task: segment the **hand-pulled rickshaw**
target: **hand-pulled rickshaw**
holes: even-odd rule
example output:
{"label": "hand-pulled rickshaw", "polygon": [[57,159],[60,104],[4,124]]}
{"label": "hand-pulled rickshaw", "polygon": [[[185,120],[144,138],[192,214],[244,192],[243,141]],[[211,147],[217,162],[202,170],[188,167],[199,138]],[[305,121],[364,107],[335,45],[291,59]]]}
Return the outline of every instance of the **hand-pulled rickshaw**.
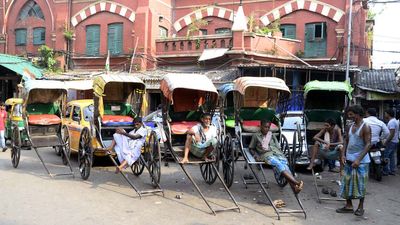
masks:
{"label": "hand-pulled rickshaw", "polygon": [[17,142],[22,144],[20,145],[23,147],[29,147],[30,145],[25,129],[24,122],[22,116],[22,109],[23,99],[21,98],[10,98],[5,101],[5,104],[8,108],[8,115],[6,123],[5,138],[11,140],[12,140],[13,135],[13,131],[19,131],[20,135],[19,133],[20,140],[16,140]]}
{"label": "hand-pulled rickshaw", "polygon": [[[339,126],[343,135],[344,131],[344,120],[343,116],[346,105],[351,99],[351,94],[353,89],[348,82],[326,81],[309,81],[304,87],[304,93],[305,105],[304,109],[305,127],[305,139],[309,153],[311,148],[314,144],[313,137],[322,129],[324,128],[325,121],[329,118],[335,120],[337,126]],[[321,198],[318,188],[317,179],[312,168],[312,173],[314,178],[314,182],[319,202],[322,200],[339,200],[335,198]],[[323,160],[318,160],[317,165],[320,164],[321,170],[323,167]]]}
{"label": "hand-pulled rickshaw", "polygon": [[[218,162],[219,149],[215,148],[213,153],[216,157],[211,160],[207,160],[191,157],[189,163],[185,164],[181,163],[184,152],[184,145],[187,135],[188,130],[200,122],[201,113],[213,113],[218,99],[218,92],[210,79],[203,75],[179,74],[167,74],[161,81],[160,88],[163,94],[162,104],[163,120],[163,125],[167,140],[165,143],[166,149],[165,155],[171,155],[174,160],[178,163],[184,172],[214,215],[219,211],[234,210],[240,210],[236,201],[218,172],[217,166]],[[211,184],[218,178],[235,206],[226,208],[216,209],[212,207],[185,167],[187,164],[196,164],[200,165],[201,173],[206,183]]]}
{"label": "hand-pulled rickshaw", "polygon": [[[66,153],[66,146],[62,138],[61,130],[63,113],[62,113],[66,103],[67,91],[64,86],[63,82],[46,80],[30,80],[25,82],[25,87],[23,95],[24,100],[22,110],[22,114],[24,126],[27,136],[32,148],[34,149],[48,174],[51,176],[66,175],[74,175],[68,156],[65,160],[71,172],[62,174],[51,174],[38,151],[38,148],[51,147],[60,148],[65,155]],[[18,127],[16,125],[13,130],[12,145],[12,162],[15,168],[18,165],[21,147],[21,134]]]}
{"label": "hand-pulled rickshaw", "polygon": [[[93,154],[100,155],[105,152],[96,151],[96,149],[106,148],[110,146],[115,132],[117,128],[121,128],[128,132],[134,129],[133,119],[139,115],[142,105],[142,101],[145,90],[145,85],[139,78],[129,75],[125,75],[108,74],[94,77],[93,84],[94,97],[93,102],[93,115],[87,112],[88,117],[93,116],[93,119],[89,118],[87,120],[91,121],[90,125],[82,126],[78,130],[76,134],[70,132],[70,139],[71,147],[74,147],[79,148],[78,155],[79,170],[83,179],[87,179],[89,177],[93,159]],[[148,128],[147,131],[146,141],[142,149],[142,154],[131,167],[133,173],[139,177],[145,167],[149,172],[152,184],[156,189],[140,191],[132,182],[122,170],[119,172],[136,192],[140,197],[144,194],[163,192],[159,184],[161,173],[160,169],[161,159],[159,141],[155,132]],[[115,166],[119,166],[117,162],[114,158],[116,154],[107,154]],[[89,100],[85,100],[88,107],[91,107]]]}
{"label": "hand-pulled rickshaw", "polygon": [[[265,195],[275,211],[280,220],[280,213],[303,213],[306,218],[306,213],[300,200],[296,193],[295,196],[301,210],[289,210],[291,211],[278,210],[263,184],[267,184],[266,177],[263,168],[265,162],[256,160],[256,157],[252,155],[248,146],[253,135],[260,130],[260,121],[265,120],[271,122],[270,131],[272,131],[272,137],[279,145],[280,149],[288,159],[290,169],[294,168],[293,160],[290,160],[290,151],[288,142],[280,129],[280,120],[276,115],[275,110],[279,107],[282,111],[286,110],[290,92],[284,81],[278,78],[270,77],[242,77],[235,80],[232,84],[228,84],[220,88],[221,95],[222,99],[220,103],[222,123],[225,128],[224,135],[225,133],[223,148],[221,156],[223,168],[224,176],[227,183],[231,184],[234,176],[234,162],[239,150],[244,159],[246,164],[245,168],[249,167],[256,180],[250,179],[243,177],[243,181],[247,188],[247,184],[259,184]],[[274,176],[279,186],[284,187],[287,183],[286,179],[274,168]],[[253,167],[258,167],[262,174],[264,181],[261,180]]]}

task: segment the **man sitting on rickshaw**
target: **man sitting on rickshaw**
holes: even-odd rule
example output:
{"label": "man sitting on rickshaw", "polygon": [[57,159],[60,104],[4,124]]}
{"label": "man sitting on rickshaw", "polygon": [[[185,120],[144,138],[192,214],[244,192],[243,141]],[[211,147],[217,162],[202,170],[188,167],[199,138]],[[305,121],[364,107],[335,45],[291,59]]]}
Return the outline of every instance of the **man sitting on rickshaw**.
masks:
{"label": "man sitting on rickshaw", "polygon": [[127,167],[127,165],[132,166],[140,156],[141,154],[141,150],[146,140],[147,133],[147,129],[143,125],[141,117],[137,117],[133,120],[134,124],[134,129],[128,133],[122,128],[117,128],[113,136],[112,144],[107,148],[102,149],[98,149],[108,151],[109,154],[113,148],[117,155],[120,165],[116,169],[115,173],[118,173]]}
{"label": "man sitting on rickshaw", "polygon": [[253,134],[249,147],[251,153],[254,155],[257,153],[258,157],[255,157],[257,161],[264,161],[269,165],[275,168],[288,182],[296,195],[298,193],[302,190],[304,184],[303,181],[299,181],[295,179],[290,170],[288,166],[288,162],[286,158],[280,149],[277,139],[275,138],[270,130],[271,122],[265,121],[267,120],[262,120],[260,124],[260,129],[257,133]]}
{"label": "man sitting on rickshaw", "polygon": [[213,156],[211,154],[215,148],[217,144],[217,131],[216,127],[211,124],[211,114],[203,113],[200,120],[201,122],[194,126],[189,130],[187,131],[187,135],[184,150],[184,157],[180,163],[189,163],[189,152],[198,158],[204,159],[206,161],[213,160]]}
{"label": "man sitting on rickshaw", "polygon": [[314,166],[314,162],[318,152],[319,152],[321,156],[325,159],[332,160],[340,159],[340,171],[342,171],[343,165],[342,159],[344,158],[343,139],[342,135],[341,130],[336,124],[335,119],[328,118],[325,122],[324,127],[312,139],[316,142],[312,147],[311,156],[311,160],[310,164],[306,169],[311,170]]}

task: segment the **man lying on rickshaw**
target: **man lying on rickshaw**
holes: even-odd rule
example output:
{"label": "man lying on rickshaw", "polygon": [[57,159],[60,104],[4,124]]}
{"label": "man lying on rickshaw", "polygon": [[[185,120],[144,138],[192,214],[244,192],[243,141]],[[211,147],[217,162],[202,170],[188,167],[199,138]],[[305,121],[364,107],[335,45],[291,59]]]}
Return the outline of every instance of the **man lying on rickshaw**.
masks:
{"label": "man lying on rickshaw", "polygon": [[112,142],[110,146],[106,148],[99,148],[96,150],[100,150],[107,151],[109,155],[113,149],[116,153],[120,164],[116,169],[115,173],[118,173],[124,169],[129,165],[130,166],[137,161],[141,154],[141,150],[146,140],[147,133],[147,129],[143,125],[141,117],[136,117],[133,121],[134,125],[134,129],[128,133],[123,128],[117,128],[113,136]]}
{"label": "man lying on rickshaw", "polygon": [[217,130],[215,126],[210,123],[212,118],[211,114],[207,113],[203,113],[200,119],[200,123],[194,126],[189,130],[187,131],[187,135],[184,150],[184,157],[180,163],[189,163],[189,152],[196,157],[202,159],[206,161],[214,160],[214,156],[212,154],[217,144]]}
{"label": "man lying on rickshaw", "polygon": [[260,129],[257,133],[253,134],[249,147],[250,152],[255,156],[256,161],[265,161],[265,163],[273,167],[287,180],[295,194],[298,194],[303,188],[304,182],[296,180],[289,169],[288,162],[284,154],[281,151],[277,139],[275,138],[270,130],[271,122],[264,120],[260,121]]}

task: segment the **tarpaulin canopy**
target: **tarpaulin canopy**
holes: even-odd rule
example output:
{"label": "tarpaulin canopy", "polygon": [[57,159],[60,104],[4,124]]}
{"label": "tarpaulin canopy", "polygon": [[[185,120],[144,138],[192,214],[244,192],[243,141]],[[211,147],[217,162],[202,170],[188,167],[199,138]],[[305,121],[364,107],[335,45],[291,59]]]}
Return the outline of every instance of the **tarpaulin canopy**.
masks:
{"label": "tarpaulin canopy", "polygon": [[227,83],[223,85],[221,85],[218,89],[218,91],[221,97],[224,98],[225,98],[228,93],[235,90],[234,87],[234,83]]}
{"label": "tarpaulin canopy", "polygon": [[[26,100],[25,104],[38,103],[51,103],[66,97],[67,89],[63,81],[49,80],[28,80],[24,82],[25,94],[25,100]],[[67,101],[64,98],[63,101]]]}
{"label": "tarpaulin canopy", "polygon": [[145,85],[141,79],[137,77],[131,75],[107,74],[103,74],[105,75],[100,75],[95,77],[93,80],[93,86],[94,94],[98,96],[103,96],[104,94],[105,86],[109,83],[131,83],[138,84],[143,87],[141,88],[145,90]]}
{"label": "tarpaulin canopy", "polygon": [[76,90],[91,90],[93,87],[93,80],[72,80],[68,81],[64,81],[65,84],[67,89]]}
{"label": "tarpaulin canopy", "polygon": [[214,85],[211,80],[207,77],[203,75],[185,74],[168,74],[163,77],[160,86],[160,88],[166,98],[167,97],[172,103],[173,99],[173,94],[174,90],[179,89],[183,89],[196,90],[213,93],[217,96],[218,93]]}
{"label": "tarpaulin canopy", "polygon": [[224,55],[229,49],[227,48],[211,48],[209,49],[204,49],[198,61],[203,61],[212,59],[220,57]]}
{"label": "tarpaulin canopy", "polygon": [[240,77],[234,81],[234,86],[235,90],[239,91],[242,95],[245,95],[245,92],[247,88],[252,87],[258,87],[262,88],[278,90],[290,93],[290,91],[288,87],[285,82],[281,79],[273,77]]}
{"label": "tarpaulin canopy", "polygon": [[18,74],[21,75],[24,80],[35,79],[40,78],[43,76],[40,70],[34,66],[33,67],[32,63],[22,58],[11,55],[4,54],[0,54],[0,65],[8,69],[13,71]]}
{"label": "tarpaulin canopy", "polygon": [[351,94],[353,90],[349,82],[329,81],[309,81],[304,87],[304,97],[306,98],[310,91],[329,91],[342,92],[346,92],[349,99],[353,99]]}

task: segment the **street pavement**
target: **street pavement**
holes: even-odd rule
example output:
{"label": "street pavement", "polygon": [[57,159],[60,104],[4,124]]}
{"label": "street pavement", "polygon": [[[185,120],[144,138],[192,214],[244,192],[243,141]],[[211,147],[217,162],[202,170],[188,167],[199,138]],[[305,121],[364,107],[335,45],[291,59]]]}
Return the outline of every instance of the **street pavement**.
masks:
{"label": "street pavement", "polygon": [[[140,199],[121,176],[113,173],[114,168],[104,161],[93,168],[91,175],[87,181],[81,180],[77,168],[76,156],[71,156],[76,178],[62,177],[50,178],[46,173],[38,158],[33,150],[22,150],[19,168],[13,169],[10,159],[10,151],[0,152],[0,225],[63,225],[142,224],[146,225],[175,224],[201,225],[206,224],[248,224],[322,224],[326,225],[353,224],[397,224],[400,219],[400,179],[400,175],[396,176],[384,177],[383,182],[377,182],[371,179],[368,185],[368,193],[366,199],[366,212],[364,217],[357,217],[351,214],[336,214],[335,209],[342,206],[343,202],[329,202],[317,203],[315,191],[312,181],[312,176],[306,172],[300,172],[297,177],[305,181],[304,191],[299,195],[307,211],[307,219],[301,214],[284,214],[279,221],[271,206],[266,204],[266,199],[262,194],[258,185],[251,185],[246,189],[241,180],[242,175],[250,171],[243,168],[243,162],[237,162],[235,170],[235,182],[231,189],[236,199],[240,203],[241,212],[231,211],[218,213],[215,217],[209,210],[177,164],[170,162],[168,167],[162,166],[162,173],[161,184],[165,191],[165,197],[159,194],[147,196]],[[233,206],[218,180],[214,185],[204,184],[198,166],[189,166],[189,170],[200,187],[209,198],[214,205]],[[268,190],[273,199],[283,199],[287,205],[284,209],[298,209],[296,201],[289,187],[279,188],[274,180],[270,169],[266,169],[269,186]],[[67,172],[67,168],[62,166],[61,160],[51,148],[43,148],[40,152],[52,172]],[[132,178],[139,188],[151,188],[149,176],[146,170],[140,177],[134,177],[129,170],[127,175]],[[337,185],[330,181],[337,179],[337,174],[323,171],[321,182],[326,186],[338,189]]]}

